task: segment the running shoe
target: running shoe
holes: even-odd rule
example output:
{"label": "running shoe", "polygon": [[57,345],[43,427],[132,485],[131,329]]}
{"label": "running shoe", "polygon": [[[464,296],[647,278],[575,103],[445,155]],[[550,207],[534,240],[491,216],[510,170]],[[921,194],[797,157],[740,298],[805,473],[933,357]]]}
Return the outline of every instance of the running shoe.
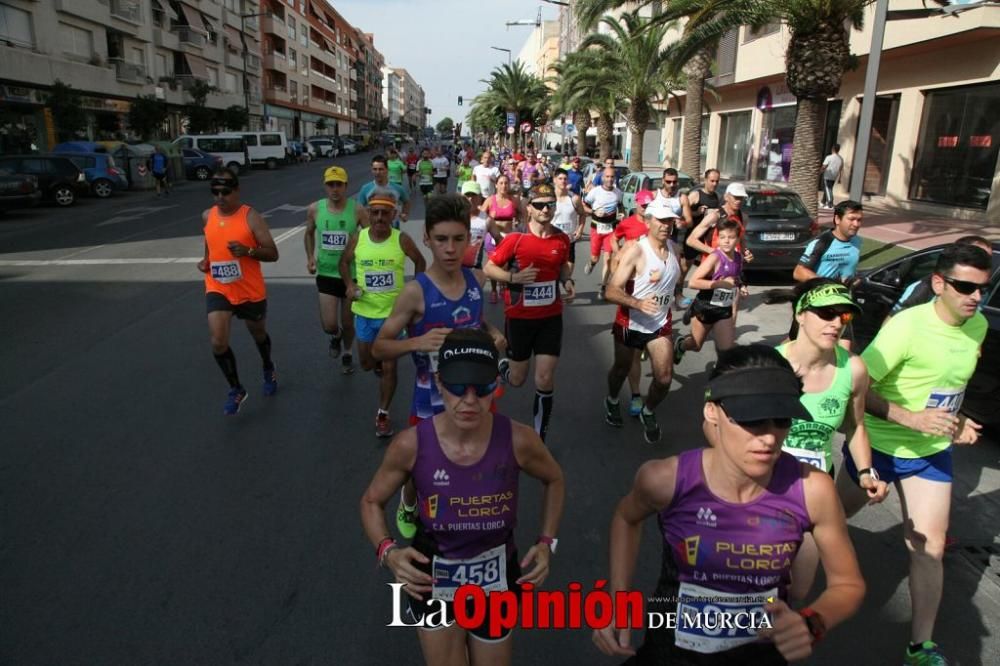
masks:
{"label": "running shoe", "polygon": [[689,297],[683,297],[676,300],[677,309],[684,309],[689,308],[693,301],[693,299]]}
{"label": "running shoe", "polygon": [[393,436],[394,432],[388,414],[383,412],[378,412],[375,421],[375,428],[376,436],[380,438],[387,438]]}
{"label": "running shoe", "polygon": [[506,357],[502,357],[498,362],[498,373],[502,382],[504,383],[508,383],[510,368],[510,360]]}
{"label": "running shoe", "polygon": [[605,400],[605,421],[611,426],[619,428],[623,426],[623,420],[621,412],[621,407],[620,403],[612,403],[610,399],[606,397]]}
{"label": "running shoe", "polygon": [[588,261],[584,268],[584,274],[586,275],[590,275],[593,270],[595,266],[595,262],[590,262]]}
{"label": "running shoe", "polygon": [[947,660],[941,652],[938,645],[932,641],[924,641],[915,653],[908,647],[905,652],[904,659],[904,666],[947,666]]}
{"label": "running shoe", "polygon": [[632,417],[637,417],[640,413],[644,404],[644,399],[640,396],[635,396],[630,400],[629,409],[629,415]]}
{"label": "running shoe", "polygon": [[401,497],[396,514],[396,523],[399,533],[406,539],[411,539],[415,536],[417,529],[417,521],[416,506],[409,509],[406,508]]}
{"label": "running shoe", "polygon": [[236,387],[230,389],[227,400],[224,406],[224,414],[229,415],[236,415],[247,398],[249,393],[242,387]]}
{"label": "running shoe", "polygon": [[687,350],[682,346],[687,336],[681,335],[676,338],[674,344],[674,365],[680,364]]}
{"label": "running shoe", "polygon": [[335,336],[331,336],[329,350],[330,357],[335,359],[340,356],[342,349],[342,338],[339,334]]}
{"label": "running shoe", "polygon": [[345,375],[350,375],[354,373],[353,357],[351,353],[345,353],[341,356],[342,364],[342,373]]}
{"label": "running shoe", "polygon": [[276,366],[272,365],[271,369],[263,369],[263,388],[262,392],[265,397],[269,397],[275,395],[278,389],[278,382],[276,376]]}
{"label": "running shoe", "polygon": [[655,414],[648,414],[642,409],[639,414],[639,418],[644,430],[644,438],[647,443],[654,444],[660,441],[661,435],[660,427],[657,422]]}

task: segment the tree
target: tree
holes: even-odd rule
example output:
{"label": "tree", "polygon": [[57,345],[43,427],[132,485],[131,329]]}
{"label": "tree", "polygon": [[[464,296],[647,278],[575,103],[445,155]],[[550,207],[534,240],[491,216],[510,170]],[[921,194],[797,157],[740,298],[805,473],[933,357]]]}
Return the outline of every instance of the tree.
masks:
{"label": "tree", "polygon": [[157,99],[153,94],[145,96],[138,95],[132,104],[128,116],[128,124],[135,134],[144,141],[154,138],[158,138],[162,127],[168,116],[168,112],[165,102]]}
{"label": "tree", "polygon": [[449,117],[445,117],[440,121],[436,124],[435,129],[442,135],[451,135],[453,132],[455,124],[453,120]]}
{"label": "tree", "polygon": [[83,109],[80,94],[70,85],[56,79],[47,98],[47,103],[51,110],[57,136],[60,141],[70,141],[76,139],[78,134],[86,127],[87,121],[86,114]]}
{"label": "tree", "polygon": [[206,104],[207,96],[213,92],[217,92],[217,88],[201,80],[196,80],[187,90],[192,102],[185,107],[185,114],[188,120],[188,133],[195,134],[214,132],[218,124],[218,118],[215,110],[208,108]]}
{"label": "tree", "polygon": [[325,117],[320,117],[315,123],[315,129],[318,131],[323,131],[327,129],[327,122]]}
{"label": "tree", "polygon": [[220,115],[220,123],[223,128],[234,131],[241,130],[245,128],[249,128],[249,114],[246,108],[240,105],[231,105],[222,111]]}
{"label": "tree", "polygon": [[579,137],[578,152],[582,152],[587,129],[591,123],[591,112],[596,113],[597,140],[600,159],[612,157],[613,149],[612,145],[614,116],[624,107],[613,91],[615,73],[607,66],[597,52],[592,50],[582,50],[568,54],[553,67],[557,75],[553,80],[557,83],[556,92],[552,95],[553,113],[568,111],[572,113]]}
{"label": "tree", "polygon": [[[515,112],[519,122],[529,121],[536,126],[546,121],[547,115],[549,91],[541,79],[527,71],[520,61],[495,68],[491,73],[487,91],[477,96],[473,101],[473,112],[477,107],[484,106],[492,110],[485,114]],[[512,136],[517,147],[517,132]]]}
{"label": "tree", "polygon": [[643,162],[642,148],[644,134],[654,114],[654,102],[665,100],[678,84],[669,78],[671,53],[661,45],[668,28],[665,24],[651,25],[648,19],[635,12],[624,14],[617,20],[608,15],[600,21],[609,28],[608,34],[591,33],[582,42],[581,49],[593,48],[612,74],[610,91],[626,104],[626,122],[631,135],[629,162],[630,170],[641,171]]}

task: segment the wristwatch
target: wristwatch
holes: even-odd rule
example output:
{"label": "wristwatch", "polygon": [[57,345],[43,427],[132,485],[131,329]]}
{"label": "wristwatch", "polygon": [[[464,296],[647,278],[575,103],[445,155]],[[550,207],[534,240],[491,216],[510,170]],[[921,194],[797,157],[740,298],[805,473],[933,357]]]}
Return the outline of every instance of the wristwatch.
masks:
{"label": "wristwatch", "polygon": [[858,470],[858,483],[860,487],[861,477],[866,474],[870,475],[875,482],[881,481],[876,468],[871,467]]}
{"label": "wristwatch", "polygon": [[248,255],[250,258],[254,258],[254,248],[249,248],[248,251]]}
{"label": "wristwatch", "polygon": [[812,641],[813,645],[819,642],[825,636],[826,630],[826,626],[822,616],[812,609],[807,607],[799,610],[799,614],[804,618],[808,630],[812,637]]}
{"label": "wristwatch", "polygon": [[552,554],[555,554],[556,552],[559,540],[558,538],[545,536],[538,536],[536,543],[542,543],[548,546]]}

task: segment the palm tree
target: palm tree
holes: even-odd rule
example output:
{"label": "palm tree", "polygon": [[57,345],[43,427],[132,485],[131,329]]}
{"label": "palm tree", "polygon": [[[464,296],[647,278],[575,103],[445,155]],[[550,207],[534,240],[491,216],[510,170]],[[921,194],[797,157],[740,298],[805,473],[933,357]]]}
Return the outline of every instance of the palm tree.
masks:
{"label": "palm tree", "polygon": [[606,16],[600,21],[611,31],[607,34],[593,33],[587,36],[580,45],[581,50],[592,48],[613,75],[610,89],[615,98],[626,104],[626,122],[631,134],[629,169],[637,171],[642,170],[642,147],[643,137],[654,112],[653,104],[657,101],[665,100],[676,84],[669,77],[671,53],[660,45],[668,28],[666,24],[650,25],[649,20],[634,12],[623,14],[619,20]]}
{"label": "palm tree", "polygon": [[555,87],[549,98],[549,112],[551,116],[560,116],[567,113],[571,115],[573,123],[577,129],[578,143],[578,152],[582,152],[586,132],[590,125],[590,115],[589,106],[585,100],[577,99],[576,92],[569,84],[567,77],[577,68],[582,52],[571,52],[550,67],[556,74],[548,79],[548,83],[554,83]]}
{"label": "palm tree", "polygon": [[[591,112],[595,113],[599,153],[602,160],[612,156],[613,123],[615,114],[624,108],[614,93],[615,73],[606,63],[599,53],[593,50],[583,50],[568,54],[555,68],[559,76],[556,97],[564,96],[568,107],[586,109],[585,114],[589,125]],[[584,138],[587,126],[585,124],[579,131],[579,136]]]}
{"label": "palm tree", "polygon": [[[500,112],[515,112],[520,121],[528,121],[537,124],[546,118],[549,92],[543,81],[532,73],[528,72],[520,61],[494,68],[487,81],[488,89],[473,100],[473,112],[480,108],[492,109],[491,113]],[[517,146],[517,133],[514,133],[514,145]]]}

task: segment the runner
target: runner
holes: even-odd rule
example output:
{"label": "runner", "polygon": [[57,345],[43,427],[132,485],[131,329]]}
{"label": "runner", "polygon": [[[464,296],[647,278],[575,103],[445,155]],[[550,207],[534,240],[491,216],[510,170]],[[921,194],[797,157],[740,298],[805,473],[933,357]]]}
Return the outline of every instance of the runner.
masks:
{"label": "runner", "polygon": [[405,188],[400,185],[389,182],[387,160],[383,155],[374,155],[371,161],[371,172],[373,176],[373,180],[362,185],[355,197],[358,204],[364,208],[368,207],[369,199],[376,188],[390,188],[395,192],[396,198],[401,204],[391,225],[396,229],[400,229],[400,223],[408,221],[410,209],[410,201],[409,194]]}
{"label": "runner", "polygon": [[[931,285],[933,272],[917,281],[910,283],[893,306],[889,316],[895,315],[907,308],[929,302],[934,299],[934,293]],[[953,242],[957,245],[971,245],[979,247],[989,254],[992,254],[992,246],[989,240],[981,236],[975,235],[969,235],[958,238]]]}
{"label": "runner", "polygon": [[394,189],[379,187],[371,192],[368,205],[369,226],[350,238],[340,260],[339,268],[341,275],[349,275],[353,262],[355,281],[347,287],[347,296],[352,302],[361,366],[364,371],[374,370],[380,378],[379,395],[379,407],[376,415],[375,428],[377,437],[391,437],[393,431],[388,411],[395,391],[397,381],[395,360],[376,362],[372,354],[371,347],[403,287],[405,259],[409,258],[414,265],[414,274],[421,274],[425,269],[425,260],[414,242],[407,234],[392,228],[390,223],[397,205]]}
{"label": "runner", "polygon": [[532,354],[536,357],[534,379],[536,390],[533,407],[535,431],[545,440],[553,408],[555,371],[561,350],[563,301],[559,293],[559,283],[564,287],[566,300],[571,301],[575,296],[575,284],[569,273],[570,238],[551,225],[556,202],[554,188],[544,184],[534,187],[528,194],[528,227],[526,232],[509,234],[491,256],[484,269],[487,276],[507,283],[505,294],[506,335],[509,345],[506,358],[500,362],[500,373],[505,382],[513,386],[522,386],[526,380]]}
{"label": "runner", "polygon": [[[596,170],[592,178],[591,182],[586,184],[585,187],[584,192],[588,192],[593,189],[602,185],[605,170],[610,169],[614,169],[615,165],[615,159],[610,157],[603,160],[603,168]],[[615,172],[614,182],[616,188],[618,185],[618,181],[617,172]]]}
{"label": "runner", "polygon": [[860,258],[862,240],[858,234],[863,220],[863,207],[861,203],[846,199],[835,206],[834,213],[833,228],[823,232],[809,243],[794,270],[793,278],[800,283],[816,277],[834,278],[848,285],[854,280]]}
{"label": "runner", "polygon": [[[484,241],[485,254],[488,258],[495,250],[500,239],[513,232],[520,216],[520,198],[511,194],[509,190],[511,181],[507,174],[502,174],[496,181],[496,193],[487,198],[481,207],[481,211],[486,212],[488,216],[491,233]],[[490,296],[490,304],[496,304],[499,299],[500,288],[496,281],[492,280],[492,288]]]}
{"label": "runner", "polygon": [[461,195],[468,201],[470,222],[469,237],[469,242],[465,249],[462,262],[465,267],[481,269],[485,253],[485,241],[488,235],[495,244],[499,238],[499,234],[491,225],[489,216],[481,210],[483,199],[478,183],[474,181],[468,181],[463,184]]}
{"label": "runner", "polygon": [[213,174],[210,185],[215,204],[203,212],[205,257],[196,265],[205,275],[207,316],[213,354],[230,387],[224,410],[225,415],[237,415],[249,394],[239,380],[235,356],[229,344],[232,315],[244,321],[255,342],[263,363],[263,396],[273,396],[277,391],[278,385],[271,355],[271,340],[266,329],[266,289],[260,263],[278,261],[278,250],[266,223],[256,210],[241,203],[238,177],[229,168],[220,168]]}
{"label": "runner", "polygon": [[537,160],[537,155],[533,153],[529,155],[527,160],[519,163],[517,167],[518,180],[521,185],[521,189],[526,193],[535,185],[542,182],[541,167]]}
{"label": "runner", "polygon": [[425,148],[421,153],[421,157],[417,164],[417,178],[420,190],[424,199],[425,203],[432,190],[434,189],[434,177],[435,167],[429,150]]}
{"label": "runner", "polygon": [[623,423],[618,396],[622,385],[641,351],[645,350],[653,368],[653,379],[639,415],[646,442],[652,444],[660,441],[661,433],[654,410],[667,396],[672,379],[673,357],[671,350],[672,321],[670,303],[680,271],[675,248],[669,237],[673,226],[679,218],[671,208],[661,200],[651,202],[644,212],[648,227],[647,235],[622,252],[621,259],[609,285],[607,295],[608,301],[619,305],[612,330],[614,341],[614,362],[608,374],[608,395],[605,399],[605,421],[615,427],[622,427]]}
{"label": "runner", "polygon": [[581,169],[582,159],[578,156],[574,156],[569,162],[570,166],[567,170],[569,184],[569,188],[574,195],[582,196],[583,190],[584,176]]}
{"label": "runner", "polygon": [[739,241],[740,225],[732,219],[724,219],[716,225],[717,246],[700,264],[690,280],[690,287],[699,291],[690,307],[691,329],[689,334],[677,338],[674,347],[673,361],[678,365],[687,351],[700,351],[709,333],[713,332],[717,354],[736,345],[735,315],[741,298],[748,295],[747,287],[740,282],[744,259],[736,248]]}
{"label": "runner", "polygon": [[164,195],[169,195],[171,191],[171,187],[168,176],[169,168],[169,161],[162,148],[158,145],[154,145],[154,153],[150,156],[147,166],[154,177],[156,194],[158,198]]}
{"label": "runner", "polygon": [[389,158],[387,164],[387,172],[388,182],[396,185],[403,186],[406,170],[406,164],[400,159],[398,151],[394,148],[389,150]]}
{"label": "runner", "polygon": [[[699,256],[698,251],[686,244],[686,238],[691,231],[700,224],[709,210],[716,210],[722,205],[717,189],[720,177],[719,169],[709,168],[704,174],[702,186],[691,191],[687,196],[691,215],[690,226],[678,235],[677,241],[682,247],[682,258],[681,262],[683,277],[681,282],[686,282],[688,274],[696,262]],[[690,307],[691,299],[683,299],[678,302],[679,307]]]}
{"label": "runner", "polygon": [[342,355],[342,370],[345,375],[354,373],[352,350],[355,333],[353,317],[347,296],[347,286],[340,272],[340,257],[350,238],[355,237],[359,229],[367,225],[367,214],[365,209],[357,206],[355,201],[346,197],[348,178],[347,171],[340,167],[334,166],[325,170],[324,180],[327,196],[310,205],[307,211],[304,239],[308,273],[316,275],[321,321],[324,330],[330,337],[329,352],[332,359]]}
{"label": "runner", "polygon": [[848,516],[859,510],[869,498],[857,485],[860,474],[895,483],[903,513],[903,535],[910,558],[909,581],[912,609],[911,641],[904,654],[904,664],[947,664],[932,636],[943,586],[942,562],[949,519],[952,483],[952,445],[975,444],[981,426],[960,413],[965,388],[975,369],[989,324],[978,308],[989,288],[991,258],[980,248],[970,245],[951,245],[940,254],[932,280],[935,301],[907,309],[889,320],[862,355],[871,380],[864,421],[873,449],[872,468],[858,470],[848,454],[844,458],[845,474],[838,475],[838,490]]}
{"label": "runner", "polygon": [[407,151],[406,157],[407,175],[408,188],[409,192],[412,192],[416,186],[417,170],[417,166],[419,159],[418,154],[415,147],[410,147]]}
{"label": "runner", "polygon": [[589,275],[603,254],[604,260],[602,268],[598,298],[603,300],[605,296],[605,289],[610,273],[611,237],[618,220],[617,215],[623,193],[614,184],[614,168],[607,167],[601,185],[590,190],[582,199],[585,212],[592,217],[590,233],[590,259],[584,270],[585,274]]}
{"label": "runner", "polygon": [[476,182],[473,176],[473,172],[474,166],[470,163],[470,158],[467,153],[463,152],[460,164],[459,165],[456,170],[456,188],[460,193],[463,185],[467,182]]}
{"label": "runner", "polygon": [[[723,197],[723,205],[717,209],[707,211],[701,221],[688,235],[686,245],[701,253],[703,259],[709,255],[718,244],[718,231],[716,226],[720,219],[732,219],[740,225],[740,241],[736,248],[742,252],[744,263],[748,263],[753,260],[753,256],[749,249],[744,247],[746,225],[746,221],[742,210],[742,206],[748,195],[745,186],[741,183],[730,183],[727,187]],[[703,239],[710,229],[713,233],[708,243],[704,243]]]}
{"label": "runner", "polygon": [[571,276],[575,263],[575,244],[582,236],[586,214],[579,196],[572,193],[569,183],[568,174],[564,169],[556,169],[553,181],[557,203],[552,221],[552,225],[567,234],[571,242],[570,248],[569,271]]}
{"label": "runner", "polygon": [[487,198],[493,195],[496,190],[496,183],[500,175],[500,170],[494,165],[492,155],[489,151],[484,151],[481,155],[481,160],[479,164],[473,168],[473,176],[480,187],[482,195]]}
{"label": "runner", "polygon": [[[681,218],[675,226],[672,237],[673,241],[683,246],[686,240],[687,233],[692,227],[692,215],[690,203],[687,195],[679,192],[679,174],[676,169],[668,167],[662,172],[661,187],[657,192],[657,198],[663,200]],[[680,251],[682,277],[677,282],[674,303],[675,307],[680,309],[690,307],[692,300],[684,297],[683,292],[683,278],[687,272],[687,268],[683,258],[683,251]]]}
{"label": "runner", "polygon": [[447,183],[449,176],[451,162],[438,147],[433,152],[434,157],[431,161],[433,166],[433,176],[434,192],[437,194],[445,194],[447,191]]}
{"label": "runner", "polygon": [[[368,539],[375,548],[377,562],[389,570],[408,595],[408,613],[417,621],[435,610],[429,599],[451,601],[470,564],[484,564],[483,589],[520,591],[521,584],[541,585],[548,576],[550,561],[559,541],[556,537],[565,494],[562,470],[531,428],[490,412],[499,355],[488,334],[478,330],[457,330],[450,333],[442,344],[436,381],[444,401],[445,411],[404,431],[392,441],[361,502],[361,518]],[[468,632],[457,625],[418,631],[424,660],[430,664],[511,664],[512,643],[508,629],[499,640],[488,637],[488,616],[478,628]],[[519,478],[521,470],[542,483],[541,535],[521,559],[513,538],[518,515]],[[385,505],[409,478],[415,483],[420,508],[418,530],[409,547],[399,547],[392,538],[385,521]],[[456,506],[488,505],[498,508],[497,516],[478,511],[475,518],[462,516]],[[448,617],[455,617],[449,602]]]}
{"label": "runner", "polygon": [[[704,431],[709,446],[643,464],[629,493],[618,505],[611,524],[609,593],[630,589],[645,519],[656,513],[663,542],[662,573],[647,612],[677,612],[677,628],[647,629],[643,646],[636,652],[631,647],[630,629],[615,630],[614,625],[593,633],[594,642],[605,655],[630,656],[629,664],[693,664],[773,666],[809,657],[817,640],[856,612],[866,591],[831,478],[779,450],[793,418],[810,417],[800,403],[801,385],[788,363],[774,349],[755,344],[723,351],[711,374],[704,409]],[[786,602],[791,565],[804,533],[813,532],[826,574],[827,587],[809,607],[793,611]],[[766,611],[771,628],[712,631],[692,621],[695,615],[717,623],[720,605],[730,613],[753,613],[759,624],[762,611]]]}

